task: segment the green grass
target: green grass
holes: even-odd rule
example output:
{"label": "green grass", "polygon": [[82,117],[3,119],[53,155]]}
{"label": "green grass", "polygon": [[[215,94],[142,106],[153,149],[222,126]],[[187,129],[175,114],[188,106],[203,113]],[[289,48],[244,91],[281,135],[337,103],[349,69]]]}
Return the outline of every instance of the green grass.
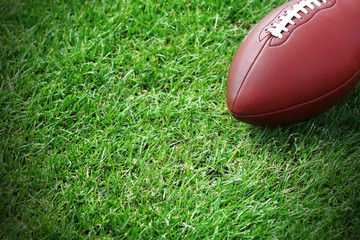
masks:
{"label": "green grass", "polygon": [[1,179],[0,206],[0,238],[5,239],[114,239],[360,239],[360,90],[359,86],[341,103],[320,117],[288,127],[270,128],[255,127],[238,122],[228,114],[225,101],[226,78],[231,60],[238,46],[252,26],[271,10],[285,2],[272,0],[156,1],[143,0],[103,1],[18,1],[9,0],[0,2],[0,117],[0,174]]}

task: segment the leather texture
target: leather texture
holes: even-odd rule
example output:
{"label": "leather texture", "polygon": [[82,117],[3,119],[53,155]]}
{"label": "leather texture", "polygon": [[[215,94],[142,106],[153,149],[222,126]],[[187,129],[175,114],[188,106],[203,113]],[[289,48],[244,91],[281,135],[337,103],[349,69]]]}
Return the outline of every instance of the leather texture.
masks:
{"label": "leather texture", "polygon": [[320,114],[329,109],[350,92],[356,85],[360,78],[360,0],[331,0],[319,7],[312,10],[308,8],[309,14],[301,13],[302,19],[294,18],[295,26],[289,25],[289,32],[284,34],[284,38],[280,39],[269,34],[266,30],[287,10],[301,0],[293,0],[274,10],[256,25],[239,47],[230,66],[227,85],[227,105],[232,115],[237,119],[251,124],[273,126],[290,124],[305,120]]}

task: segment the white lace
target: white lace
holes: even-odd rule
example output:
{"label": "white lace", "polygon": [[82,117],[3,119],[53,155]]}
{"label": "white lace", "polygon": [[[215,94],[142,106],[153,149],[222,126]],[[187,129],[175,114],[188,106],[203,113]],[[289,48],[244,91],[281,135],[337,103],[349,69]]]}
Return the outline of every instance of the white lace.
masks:
{"label": "white lace", "polygon": [[281,16],[278,18],[282,21],[279,23],[274,23],[272,28],[268,29],[268,30],[272,35],[281,39],[283,39],[282,31],[283,32],[289,32],[289,31],[286,27],[288,24],[295,25],[295,22],[292,20],[295,16],[298,20],[299,19],[303,18],[299,15],[299,12],[302,12],[306,14],[309,14],[308,10],[304,8],[307,7],[313,10],[315,9],[315,8],[314,4],[321,8],[322,3],[327,3],[327,0],[302,0],[297,4],[293,6],[291,10],[285,12],[286,14],[285,16]]}

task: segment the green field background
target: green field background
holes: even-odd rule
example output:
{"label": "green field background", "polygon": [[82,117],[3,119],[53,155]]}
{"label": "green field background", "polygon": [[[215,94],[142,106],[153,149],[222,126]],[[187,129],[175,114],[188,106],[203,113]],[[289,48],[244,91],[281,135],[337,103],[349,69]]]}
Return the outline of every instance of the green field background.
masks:
{"label": "green field background", "polygon": [[292,126],[272,128],[255,127],[236,121],[228,112],[225,101],[227,72],[237,47],[253,26],[270,11],[287,1],[265,0],[220,0],[168,1],[159,0],[75,1],[2,0],[0,4],[0,227],[0,239],[360,239],[360,90],[359,86],[334,108],[319,117]]}

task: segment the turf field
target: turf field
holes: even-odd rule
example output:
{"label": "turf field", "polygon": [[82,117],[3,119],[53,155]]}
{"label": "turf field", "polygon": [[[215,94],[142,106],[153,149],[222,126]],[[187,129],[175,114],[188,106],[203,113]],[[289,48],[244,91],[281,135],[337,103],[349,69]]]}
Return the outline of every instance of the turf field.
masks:
{"label": "turf field", "polygon": [[269,128],[255,127],[238,122],[228,113],[225,101],[226,79],[231,60],[239,44],[254,24],[270,11],[285,2],[273,0],[217,0],[169,1],[159,0],[77,1],[3,0],[0,4],[0,203],[0,239],[328,239],[360,239],[360,86],[338,105],[325,114],[306,122],[287,127]]}

